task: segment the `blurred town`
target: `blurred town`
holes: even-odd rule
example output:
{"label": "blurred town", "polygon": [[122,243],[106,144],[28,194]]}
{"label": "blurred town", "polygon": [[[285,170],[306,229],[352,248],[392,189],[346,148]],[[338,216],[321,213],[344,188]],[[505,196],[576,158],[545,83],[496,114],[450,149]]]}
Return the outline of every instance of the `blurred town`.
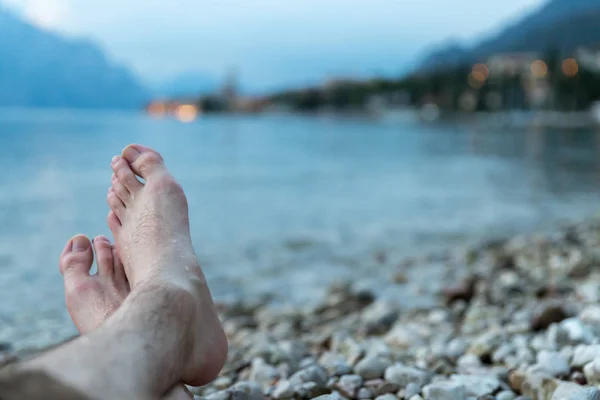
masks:
{"label": "blurred town", "polygon": [[542,112],[549,124],[578,125],[587,125],[600,122],[600,49],[581,47],[571,54],[562,56],[558,51],[549,51],[542,54],[531,52],[521,52],[498,54],[471,65],[415,71],[399,79],[377,79],[361,80],[349,78],[339,78],[329,79],[321,85],[256,97],[239,95],[235,73],[230,75],[218,93],[197,98],[158,100],[148,105],[147,112],[155,117],[172,116],[184,122],[191,122],[203,113],[221,112],[248,113],[270,112],[274,111],[296,112],[364,113],[372,115],[388,115],[395,112],[409,111],[416,112],[421,119],[430,120],[461,115],[493,113],[497,114],[508,113],[516,118],[516,112]]}

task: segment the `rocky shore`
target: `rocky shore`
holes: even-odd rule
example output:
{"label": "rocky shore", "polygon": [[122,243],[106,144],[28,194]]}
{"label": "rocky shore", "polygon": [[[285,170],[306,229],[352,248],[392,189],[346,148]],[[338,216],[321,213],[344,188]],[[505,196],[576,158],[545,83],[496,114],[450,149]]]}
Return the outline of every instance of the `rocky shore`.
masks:
{"label": "rocky shore", "polygon": [[[443,283],[434,306],[408,309],[379,296],[376,289],[358,289],[355,282],[344,282],[332,287],[321,303],[311,307],[274,308],[263,302],[230,304],[222,307],[222,317],[230,342],[229,361],[217,380],[202,388],[191,388],[197,399],[216,400],[253,399],[301,399],[340,400],[344,399],[409,400],[555,400],[600,399],[600,220],[592,220],[585,223],[560,229],[553,233],[495,241],[435,257],[444,264]],[[410,279],[429,258],[399,261],[395,278],[398,293],[410,296]]]}

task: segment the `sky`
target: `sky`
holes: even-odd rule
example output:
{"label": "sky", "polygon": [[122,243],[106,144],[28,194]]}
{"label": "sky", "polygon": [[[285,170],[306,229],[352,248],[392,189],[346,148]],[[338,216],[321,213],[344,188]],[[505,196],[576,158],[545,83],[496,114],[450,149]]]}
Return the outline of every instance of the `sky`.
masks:
{"label": "sky", "polygon": [[359,75],[397,75],[406,70],[425,54],[425,50],[450,39],[477,41],[525,12],[542,4],[543,0],[250,0],[0,0],[38,26],[70,35],[89,37],[100,43],[112,59],[131,67],[145,82],[154,83],[192,71],[221,78],[234,66],[242,81],[249,86],[263,88],[300,85],[321,80],[326,76],[345,77]]}

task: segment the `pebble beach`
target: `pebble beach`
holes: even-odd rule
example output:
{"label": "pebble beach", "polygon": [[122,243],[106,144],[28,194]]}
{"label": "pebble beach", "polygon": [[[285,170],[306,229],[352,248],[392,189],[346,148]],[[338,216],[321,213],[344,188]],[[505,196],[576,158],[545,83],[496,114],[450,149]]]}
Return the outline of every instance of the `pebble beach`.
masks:
{"label": "pebble beach", "polygon": [[230,343],[229,360],[217,380],[203,388],[190,388],[197,399],[216,400],[250,399],[391,400],[567,400],[600,398],[600,219],[591,219],[586,222],[564,227],[548,233],[490,241],[458,250],[398,262],[397,270],[391,278],[399,293],[408,293],[409,277],[433,259],[444,266],[439,275],[442,283],[432,304],[408,309],[387,298],[379,298],[376,288],[361,289],[357,282],[347,281],[336,283],[318,305],[271,308],[266,300],[221,305],[221,315]]}

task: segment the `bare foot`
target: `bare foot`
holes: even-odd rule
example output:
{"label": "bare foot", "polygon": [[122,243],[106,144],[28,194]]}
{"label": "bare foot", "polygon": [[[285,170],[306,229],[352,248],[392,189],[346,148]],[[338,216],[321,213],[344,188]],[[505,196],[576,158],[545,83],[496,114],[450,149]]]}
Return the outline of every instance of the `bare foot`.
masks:
{"label": "bare foot", "polygon": [[[82,235],[78,235],[70,240],[67,244],[60,259],[60,269],[64,276],[65,282],[65,295],[69,312],[74,323],[80,333],[84,334],[94,330],[116,311],[130,292],[130,288],[126,278],[122,264],[108,238],[101,236],[96,237],[91,245],[88,238]],[[183,384],[179,384],[164,397],[165,400],[184,400],[194,398]],[[90,277],[89,272],[94,258],[91,252],[92,245],[95,251],[98,267],[98,274]]]}
{"label": "bare foot", "polygon": [[[183,382],[195,386],[201,386],[213,380],[223,367],[227,354],[227,342],[202,271],[199,265],[191,242],[187,200],[181,187],[168,171],[161,156],[155,151],[140,145],[132,145],[123,150],[122,156],[116,156],[112,162],[114,177],[107,199],[111,212],[108,217],[108,224],[115,238],[117,253],[124,264],[126,275],[133,291],[137,286],[163,285],[176,288],[189,295],[193,310],[189,323],[189,331],[193,338],[183,374]],[[144,183],[140,182],[136,176],[143,178]]]}
{"label": "bare foot", "polygon": [[[79,332],[83,334],[96,329],[119,307],[130,291],[129,284],[126,278],[123,266],[108,238],[101,236],[96,237],[92,245],[87,237],[82,235],[77,235],[70,240],[65,247],[59,261],[60,270],[64,278],[66,304],[72,319]],[[90,271],[94,258],[92,247],[95,252],[98,272],[94,275],[90,275]]]}

